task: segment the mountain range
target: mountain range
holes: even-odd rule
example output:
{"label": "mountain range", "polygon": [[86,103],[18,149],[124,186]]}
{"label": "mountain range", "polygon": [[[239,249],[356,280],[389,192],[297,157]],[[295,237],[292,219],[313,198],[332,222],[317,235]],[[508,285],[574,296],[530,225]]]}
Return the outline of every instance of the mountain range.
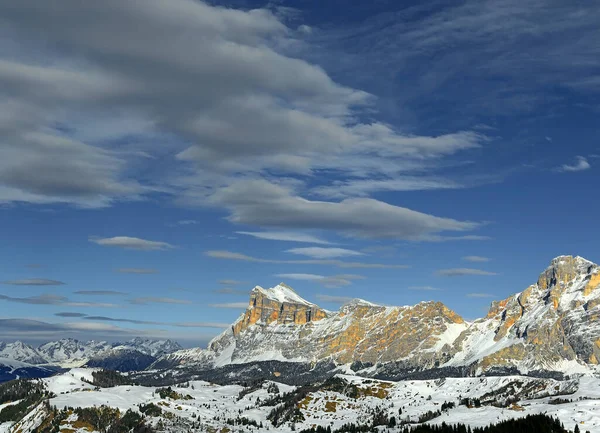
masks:
{"label": "mountain range", "polygon": [[19,341],[8,343],[0,342],[0,364],[8,365],[8,360],[17,362],[23,368],[30,366],[64,368],[88,365],[127,371],[134,369],[140,370],[145,368],[160,357],[183,348],[179,344],[171,340],[155,340],[138,337],[123,343],[109,343],[105,341],[96,341],[92,340],[85,342],[70,338],[48,342],[37,347]]}
{"label": "mountain range", "polygon": [[151,367],[160,369],[191,368],[206,370],[273,361],[310,365],[327,363],[348,368],[355,372],[370,375],[392,370],[400,372],[459,370],[464,374],[477,375],[505,371],[533,374],[547,372],[569,374],[595,371],[600,358],[600,267],[581,257],[562,256],[555,258],[532,285],[506,299],[493,302],[486,317],[468,322],[440,302],[422,302],[413,306],[384,306],[357,299],[345,304],[336,312],[327,311],[301,297],[285,283],[269,289],[258,286],[251,291],[248,308],[229,328],[210,342],[207,349],[194,348],[176,351],[162,356]]}
{"label": "mountain range", "polygon": [[597,372],[600,357],[600,267],[581,257],[561,256],[554,259],[532,285],[506,299],[492,302],[486,316],[473,321],[467,321],[440,302],[422,302],[412,306],[385,306],[358,299],[348,302],[335,312],[328,311],[304,299],[291,288],[282,283],[268,290],[258,286],[251,290],[248,307],[232,325],[203,348],[184,349],[174,341],[137,338],[125,343],[85,342],[69,339],[47,343],[35,348],[22,342],[0,343],[0,357],[43,367],[68,367],[84,365],[126,371],[136,371],[145,380],[165,382],[170,377],[190,377],[226,381],[230,378],[255,377],[257,368],[265,374],[276,373],[298,381],[305,374],[310,381],[316,376],[342,371],[352,374],[389,379],[400,379],[426,373],[426,377],[464,376],[501,374],[566,375]]}

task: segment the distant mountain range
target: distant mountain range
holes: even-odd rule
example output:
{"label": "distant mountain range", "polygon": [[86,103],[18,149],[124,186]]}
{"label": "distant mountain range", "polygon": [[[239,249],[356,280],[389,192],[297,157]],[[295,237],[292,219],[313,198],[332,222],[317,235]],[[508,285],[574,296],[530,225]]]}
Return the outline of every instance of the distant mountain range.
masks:
{"label": "distant mountain range", "polygon": [[504,300],[493,302],[487,316],[469,323],[440,302],[422,302],[414,306],[394,307],[378,305],[358,299],[348,303],[335,312],[329,312],[303,299],[284,283],[268,290],[257,286],[251,292],[248,308],[232,326],[210,342],[208,349],[195,348],[172,352],[158,359],[151,367],[166,369],[183,368],[201,371],[224,368],[230,371],[236,366],[273,361],[310,365],[329,363],[367,375],[393,377],[417,371],[457,371],[464,375],[491,374],[500,371],[540,374],[555,372],[567,374],[596,371],[600,355],[600,267],[581,257],[561,256],[554,259],[530,287]]}
{"label": "distant mountain range", "polygon": [[183,349],[179,344],[171,340],[157,340],[138,338],[122,343],[110,343],[103,341],[90,341],[84,342],[69,338],[46,343],[37,347],[18,341],[10,343],[0,342],[0,379],[3,373],[7,378],[13,376],[28,377],[42,377],[53,373],[57,369],[74,367],[86,365],[124,371],[143,370],[162,356]]}

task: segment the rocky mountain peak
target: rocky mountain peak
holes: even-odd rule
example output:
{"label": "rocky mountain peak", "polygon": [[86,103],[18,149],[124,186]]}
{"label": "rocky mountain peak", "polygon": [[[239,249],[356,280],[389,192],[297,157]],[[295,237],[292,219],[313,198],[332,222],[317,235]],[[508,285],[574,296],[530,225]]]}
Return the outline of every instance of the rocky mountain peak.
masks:
{"label": "rocky mountain peak", "polygon": [[347,302],[342,305],[340,309],[340,314],[348,314],[355,310],[359,308],[364,308],[368,309],[373,308],[382,308],[382,306],[359,298],[354,298]]}
{"label": "rocky mountain peak", "polygon": [[577,256],[575,257],[566,255],[564,256],[559,256],[553,259],[550,265],[540,276],[537,283],[540,289],[548,289],[554,286],[562,287],[570,283],[579,276],[587,274],[591,272],[593,268],[598,266],[593,263],[581,257]]}
{"label": "rocky mountain peak", "polygon": [[266,299],[277,303],[284,304],[284,303],[306,305],[314,305],[301,297],[289,286],[283,283],[281,283],[272,288],[265,289],[260,286],[255,286],[251,293],[251,304],[253,303],[253,299]]}
{"label": "rocky mountain peak", "polygon": [[299,325],[320,320],[328,316],[326,311],[302,298],[290,287],[282,283],[272,288],[267,289],[257,286],[251,291],[249,305],[244,313],[233,326],[234,335],[237,335],[244,330],[253,325],[268,325],[273,323],[282,324],[294,324]]}

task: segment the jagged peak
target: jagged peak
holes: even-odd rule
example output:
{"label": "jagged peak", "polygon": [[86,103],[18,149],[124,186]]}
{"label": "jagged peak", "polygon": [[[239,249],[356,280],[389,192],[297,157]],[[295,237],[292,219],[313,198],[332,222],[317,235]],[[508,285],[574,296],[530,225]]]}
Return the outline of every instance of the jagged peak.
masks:
{"label": "jagged peak", "polygon": [[548,268],[555,268],[560,267],[566,264],[574,263],[579,267],[583,267],[596,266],[596,264],[591,261],[584,258],[580,256],[564,255],[560,255],[551,260],[551,262]]}
{"label": "jagged peak", "polygon": [[370,302],[360,298],[354,298],[349,301],[343,304],[341,308],[350,307],[360,306],[373,307],[381,307],[381,305]]}
{"label": "jagged peak", "polygon": [[300,296],[289,286],[283,283],[281,283],[276,286],[272,288],[266,289],[260,286],[256,286],[252,291],[254,293],[258,293],[270,300],[280,303],[300,304],[313,306],[314,304],[306,300]]}

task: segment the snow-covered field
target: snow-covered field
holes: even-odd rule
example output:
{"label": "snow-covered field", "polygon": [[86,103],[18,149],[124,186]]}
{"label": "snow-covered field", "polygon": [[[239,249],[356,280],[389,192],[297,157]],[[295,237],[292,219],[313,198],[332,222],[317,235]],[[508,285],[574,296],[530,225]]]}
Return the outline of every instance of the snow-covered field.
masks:
{"label": "snow-covered field", "polygon": [[[518,376],[458,378],[388,382],[347,375],[338,376],[358,389],[358,395],[351,397],[342,393],[322,389],[308,394],[297,405],[304,417],[304,421],[273,427],[266,418],[274,406],[260,406],[262,402],[276,395],[270,381],[259,388],[240,397],[243,387],[235,385],[221,386],[201,381],[194,381],[171,388],[183,398],[161,398],[155,387],[123,386],[99,389],[80,379],[91,380],[91,369],[78,368],[50,378],[42,379],[56,396],[49,403],[58,407],[85,407],[105,405],[118,408],[123,412],[129,409],[138,410],[140,404],[155,403],[163,412],[163,416],[151,418],[155,426],[162,420],[172,424],[181,423],[182,431],[197,423],[219,429],[226,427],[227,418],[246,418],[264,426],[260,431],[290,432],[316,425],[331,426],[332,430],[348,422],[367,423],[375,409],[380,409],[390,417],[394,416],[399,423],[416,423],[426,412],[439,412],[443,403],[454,403],[455,407],[447,409],[427,423],[464,423],[473,427],[485,425],[512,418],[541,413],[557,416],[569,430],[579,423],[580,430],[600,433],[600,379],[588,376],[566,381]],[[458,404],[465,398],[481,400],[481,407],[469,407]],[[30,421],[18,425],[23,433],[29,432],[27,426],[34,426],[37,414],[30,414]],[[278,395],[294,391],[295,387],[277,383]],[[256,427],[237,425],[233,431],[240,432],[258,431]],[[2,424],[0,433],[10,433],[10,424]],[[516,397],[520,400],[515,404],[504,404],[507,398]]]}

